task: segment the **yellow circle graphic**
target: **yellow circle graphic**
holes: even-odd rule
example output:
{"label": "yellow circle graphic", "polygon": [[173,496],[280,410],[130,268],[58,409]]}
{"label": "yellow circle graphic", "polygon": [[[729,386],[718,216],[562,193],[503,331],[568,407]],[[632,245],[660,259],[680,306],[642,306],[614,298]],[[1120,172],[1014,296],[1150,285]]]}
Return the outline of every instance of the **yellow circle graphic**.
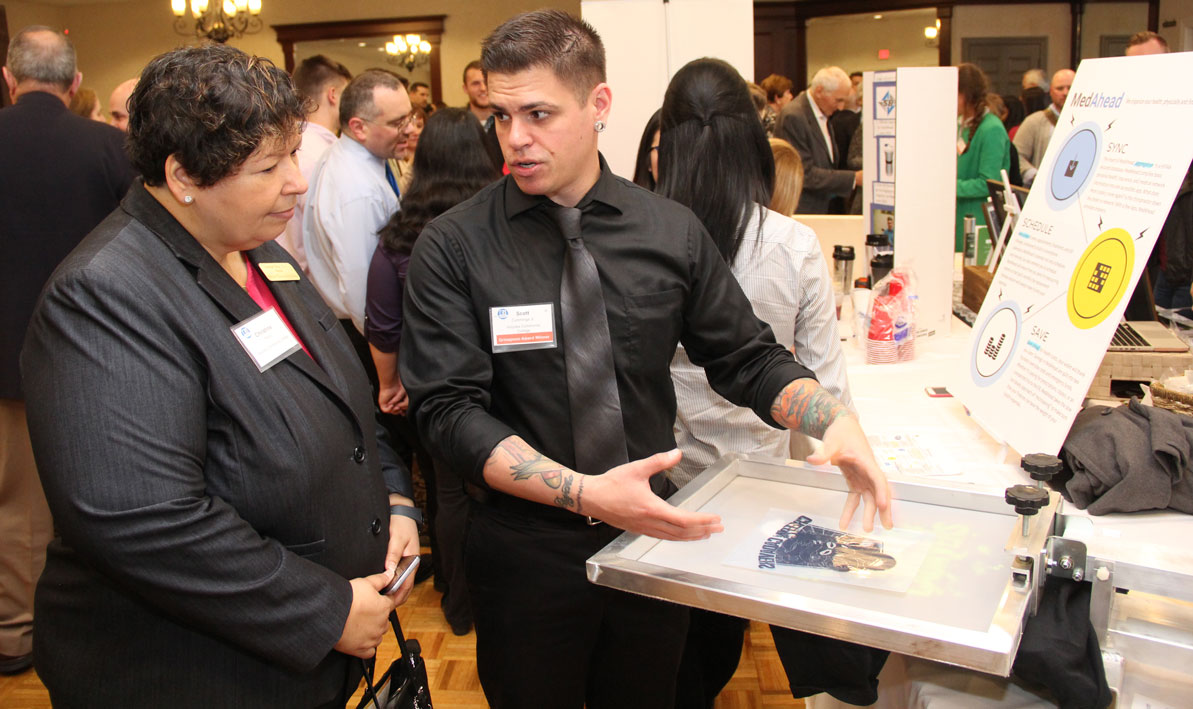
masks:
{"label": "yellow circle graphic", "polygon": [[1125,293],[1133,271],[1134,245],[1131,235],[1125,229],[1115,228],[1103,232],[1085,250],[1072,274],[1068,293],[1067,310],[1071,322],[1080,329],[1090,329],[1100,324],[1113,312]]}

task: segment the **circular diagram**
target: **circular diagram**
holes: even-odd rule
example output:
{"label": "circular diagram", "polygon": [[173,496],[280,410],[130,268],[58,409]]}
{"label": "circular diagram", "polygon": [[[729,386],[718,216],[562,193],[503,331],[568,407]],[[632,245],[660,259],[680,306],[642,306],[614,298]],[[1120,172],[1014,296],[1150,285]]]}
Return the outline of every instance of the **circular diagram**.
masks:
{"label": "circular diagram", "polygon": [[1102,233],[1086,248],[1072,274],[1067,297],[1067,310],[1071,323],[1081,329],[1090,329],[1100,324],[1111,314],[1126,292],[1133,271],[1134,253],[1134,241],[1126,229],[1114,228]]}
{"label": "circular diagram", "polygon": [[979,335],[975,338],[970,360],[972,378],[978,386],[985,387],[994,383],[1005,371],[1009,362],[1017,348],[1022,321],[1022,316],[1018,306],[1012,301],[1004,301],[998,305],[982,324],[978,331]]}
{"label": "circular diagram", "polygon": [[1075,129],[1066,140],[1053,163],[1049,177],[1048,201],[1054,209],[1059,209],[1084,190],[1099,160],[1101,152],[1101,130],[1095,123],[1085,123]]}

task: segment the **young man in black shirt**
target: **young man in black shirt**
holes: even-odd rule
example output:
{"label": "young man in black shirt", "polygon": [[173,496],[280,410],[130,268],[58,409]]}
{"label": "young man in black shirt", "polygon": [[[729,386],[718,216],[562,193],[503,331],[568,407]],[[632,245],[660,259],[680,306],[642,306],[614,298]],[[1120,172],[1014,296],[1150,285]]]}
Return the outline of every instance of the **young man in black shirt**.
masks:
{"label": "young man in black shirt", "polygon": [[[662,473],[679,460],[671,430],[676,406],[668,366],[679,341],[719,392],[777,426],[798,429],[825,442],[812,461],[838,464],[852,487],[841,528],[865,499],[864,527],[871,530],[875,513],[890,527],[889,491],[858,423],[774,338],[759,320],[703,227],[690,211],[613,175],[598,153],[597,136],[610,116],[612,93],[605,81],[603,46],[592,27],[559,11],[547,10],[514,17],[486,39],[481,53],[498,135],[511,174],[430,224],[418,239],[409,273],[401,365],[415,418],[435,451],[490,495],[475,507],[466,547],[466,564],[477,629],[478,670],[488,700],[493,707],[670,707],[687,621],[685,608],[588,584],[583,561],[625,530],[665,539],[695,540],[723,530],[717,516],[675,509],[663,499],[674,489]],[[582,247],[596,264],[604,315],[568,325],[568,293],[576,242],[557,221],[560,208],[578,207]],[[619,440],[607,466],[585,453],[599,426],[580,425],[595,409],[610,408],[604,396],[577,392],[594,379],[609,387]],[[576,380],[578,342],[597,332],[613,363],[607,376],[589,364]]]}

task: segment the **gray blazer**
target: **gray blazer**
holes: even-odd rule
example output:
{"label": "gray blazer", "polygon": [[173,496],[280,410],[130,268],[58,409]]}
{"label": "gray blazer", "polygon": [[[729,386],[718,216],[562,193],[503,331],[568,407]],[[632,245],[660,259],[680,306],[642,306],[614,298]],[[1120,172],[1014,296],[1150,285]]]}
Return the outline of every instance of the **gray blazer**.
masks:
{"label": "gray blazer", "polygon": [[800,155],[804,170],[803,190],[796,209],[796,214],[822,214],[827,212],[830,199],[835,196],[847,197],[852,193],[855,183],[855,171],[834,169],[834,164],[809,101],[808,92],[804,90],[781,110],[776,136],[790,142]]}
{"label": "gray blazer", "polygon": [[[261,309],[138,182],[118,208],[71,253],[49,281],[31,323],[21,361],[35,458],[57,528],[36,593],[35,664],[56,706],[298,707],[340,702],[359,676],[359,662],[332,650],[342,631],[352,598],[348,579],[383,571],[389,525],[385,475],[393,488],[408,485],[386,445],[378,446],[370,386],[338,321],[306,279],[269,284],[279,304],[314,359],[300,350],[262,374],[242,349],[229,328]],[[294,261],[272,241],[247,253],[253,263]]]}

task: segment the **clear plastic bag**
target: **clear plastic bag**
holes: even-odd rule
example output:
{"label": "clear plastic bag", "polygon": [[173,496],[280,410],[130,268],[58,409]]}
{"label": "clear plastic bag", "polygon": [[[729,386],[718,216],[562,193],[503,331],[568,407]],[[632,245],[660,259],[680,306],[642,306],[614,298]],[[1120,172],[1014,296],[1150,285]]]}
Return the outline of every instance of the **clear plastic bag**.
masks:
{"label": "clear plastic bag", "polygon": [[864,342],[867,364],[873,364],[909,361],[915,358],[915,320],[914,305],[916,298],[916,281],[913,272],[904,266],[894,269],[874,285],[867,320],[867,327]]}

